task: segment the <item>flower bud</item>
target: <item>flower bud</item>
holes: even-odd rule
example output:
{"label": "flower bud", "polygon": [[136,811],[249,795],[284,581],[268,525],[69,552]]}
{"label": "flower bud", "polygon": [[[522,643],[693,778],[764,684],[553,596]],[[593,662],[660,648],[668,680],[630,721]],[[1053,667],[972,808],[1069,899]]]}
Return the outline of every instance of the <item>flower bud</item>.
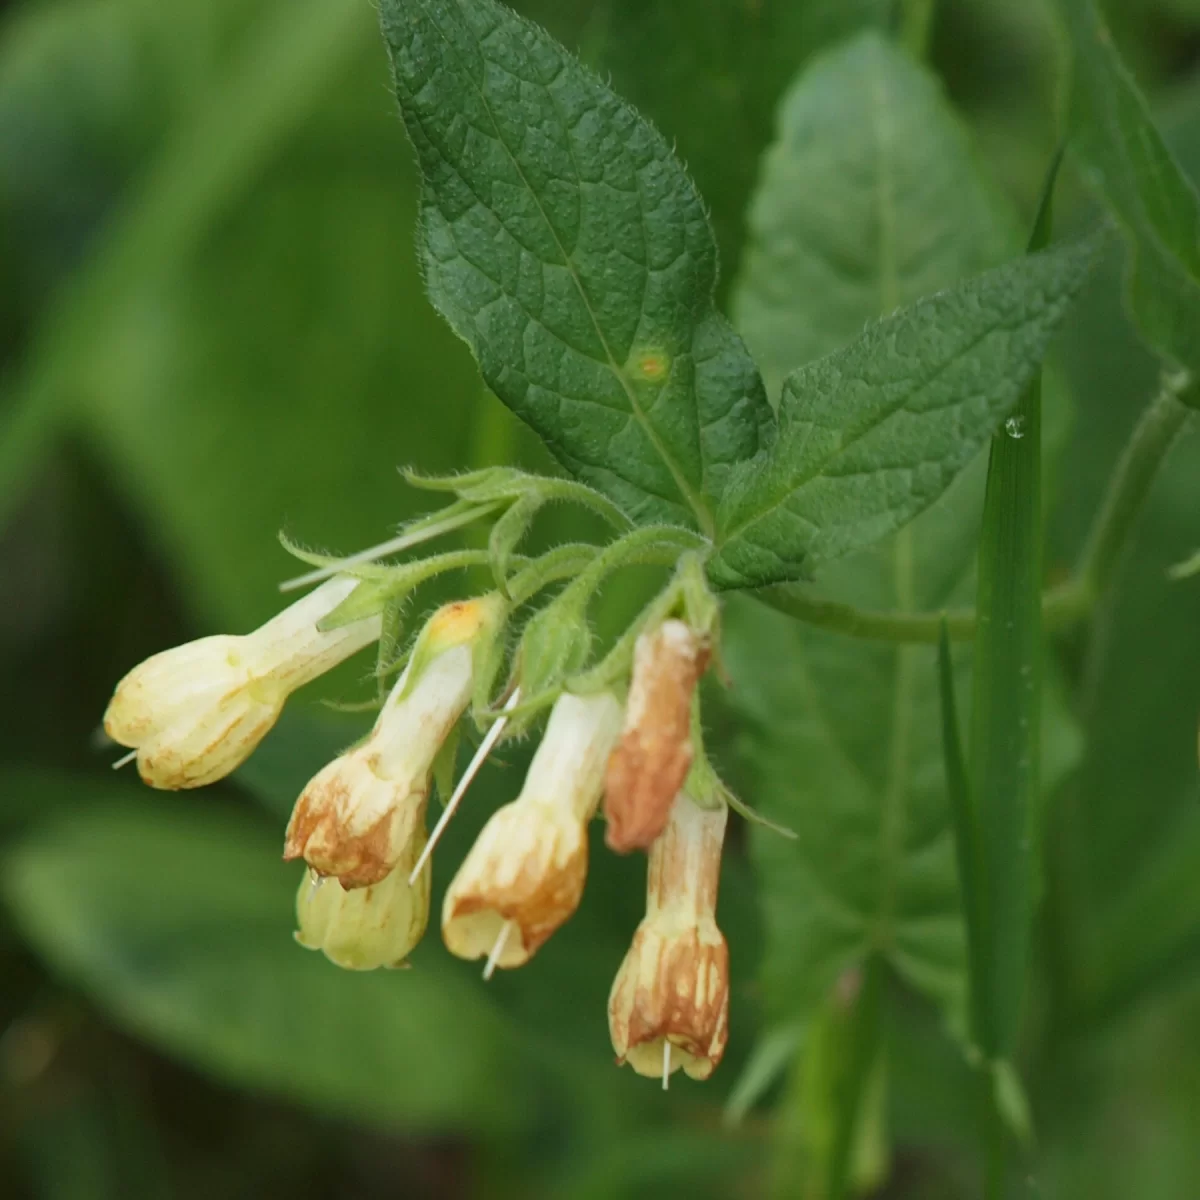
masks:
{"label": "flower bud", "polygon": [[163,790],[199,787],[219,780],[241,765],[275,723],[289,694],[378,638],[381,622],[376,615],[324,633],[317,625],[359,585],[357,580],[342,576],[329,581],[247,636],[210,636],[162,652],[141,663],[119,683],[104,716],[105,731],[116,743],[136,749],[139,772],[146,783]]}
{"label": "flower bud", "polygon": [[619,1063],[629,1063],[639,1075],[665,1078],[681,1067],[692,1079],[707,1079],[722,1058],[727,1040],[729,991],[727,945],[715,922],[721,851],[727,814],[725,806],[709,811],[701,809],[685,793],[680,793],[672,807],[667,828],[649,851],[647,910],[612,987],[608,1009],[610,1032]]}
{"label": "flower bud", "polygon": [[473,643],[491,624],[495,603],[491,597],[444,606],[426,624],[409,665],[388,698],[368,739],[327,765],[310,782],[296,803],[287,831],[284,857],[287,862],[301,857],[319,874],[336,876],[345,887],[361,887],[382,882],[406,852],[418,830],[422,830],[432,768],[441,747],[471,699],[473,674]]}
{"label": "flower bud", "polygon": [[610,693],[585,697],[563,694],[556,703],[518,799],[493,814],[456,875],[445,897],[442,921],[444,941],[452,953],[466,959],[489,958],[489,964],[507,968],[523,965],[579,905],[587,870],[587,826],[599,802],[606,761],[621,727],[620,705]]}
{"label": "flower bud", "polygon": [[621,854],[650,847],[666,826],[671,808],[692,764],[691,707],[693,693],[709,659],[708,647],[687,623],[672,619],[638,637],[624,729],[621,740],[609,760],[605,787],[606,845]]}
{"label": "flower bud", "polygon": [[425,843],[424,827],[419,827],[406,848],[406,854],[383,880],[370,886],[347,890],[335,879],[325,879],[310,872],[302,882],[297,897],[298,942],[309,949],[320,950],[336,965],[353,971],[400,966],[422,937],[429,919],[431,868],[428,862],[411,886],[407,878]]}

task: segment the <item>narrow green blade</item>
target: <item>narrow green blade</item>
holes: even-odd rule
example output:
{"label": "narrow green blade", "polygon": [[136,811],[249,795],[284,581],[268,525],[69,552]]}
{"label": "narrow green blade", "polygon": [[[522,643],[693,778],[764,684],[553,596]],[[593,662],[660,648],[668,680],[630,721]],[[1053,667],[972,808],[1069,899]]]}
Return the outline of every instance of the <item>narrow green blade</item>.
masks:
{"label": "narrow green blade", "polygon": [[[988,1058],[1008,1057],[1017,1036],[1029,953],[1033,897],[1034,817],[1038,786],[1042,635],[1041,380],[1037,375],[992,443],[979,558],[971,749],[971,780],[982,881],[985,918],[981,989],[977,1010],[986,1017],[977,1035]],[[1051,164],[1029,247],[1032,252],[1045,245],[1049,235],[1053,189],[1062,153]]]}

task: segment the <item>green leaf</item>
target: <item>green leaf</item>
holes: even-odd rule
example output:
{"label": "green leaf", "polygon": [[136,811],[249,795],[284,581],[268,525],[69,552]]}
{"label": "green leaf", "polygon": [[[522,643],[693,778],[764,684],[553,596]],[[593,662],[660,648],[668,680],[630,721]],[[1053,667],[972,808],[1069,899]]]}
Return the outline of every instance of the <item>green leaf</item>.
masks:
{"label": "green leaf", "polygon": [[1072,143],[1089,179],[1123,227],[1132,244],[1128,303],[1145,340],[1161,355],[1195,372],[1200,370],[1200,203],[1194,188],[1151,120],[1149,109],[1134,80],[1120,58],[1092,0],[1059,0],[1069,29],[1074,55],[1070,116]]}
{"label": "green leaf", "polygon": [[[587,5],[587,28],[579,31],[586,60],[612,73],[615,89],[673,138],[708,207],[720,246],[724,289],[738,266],[745,232],[745,206],[756,182],[760,155],[770,141],[777,102],[797,70],[817,52],[868,26],[885,27],[893,15],[893,0],[761,0],[749,5],[742,0],[692,0],[684,7],[676,0],[602,0]],[[543,0],[521,8],[532,16],[560,17],[563,0]],[[564,33],[561,39],[569,45],[578,44]],[[591,43],[599,43],[594,54],[586,53]]]}
{"label": "green leaf", "polygon": [[820,58],[798,77],[780,104],[777,138],[763,161],[761,184],[748,213],[750,237],[733,303],[734,320],[750,344],[773,401],[779,398],[784,380],[794,369],[858,339],[866,322],[995,265],[1014,252],[1016,233],[1012,212],[979,171],[968,133],[943,97],[938,81],[882,36],[868,32]]}
{"label": "green leaf", "polygon": [[856,343],[795,371],[784,384],[779,436],[770,449],[735,473],[719,515],[721,534],[709,574],[719,587],[750,587],[805,578],[816,565],[864,548],[906,524],[938,498],[985,445],[1004,416],[1013,409],[1091,269],[1098,243],[1090,239],[1017,261],[946,290],[868,328]]}
{"label": "green leaf", "polygon": [[421,231],[423,264],[432,301],[473,350],[488,386],[543,438],[564,467],[610,496],[636,519],[685,522],[709,533],[732,465],[755,454],[772,418],[757,371],[745,347],[712,303],[718,268],[715,242],[700,197],[663,138],[547,35],[493,0],[385,0],[380,7],[400,104],[426,182]]}
{"label": "green leaf", "polygon": [[[938,682],[931,649],[864,642],[813,629],[745,601],[729,604],[724,647],[741,727],[740,756],[748,778],[742,789],[751,803],[800,834],[793,843],[751,829],[750,842],[762,889],[768,940],[763,969],[766,1006],[785,1020],[799,1020],[827,997],[840,975],[876,949],[910,984],[954,1007],[963,1001],[965,945],[944,774]],[[755,354],[778,379],[797,366],[790,331],[821,330],[821,339],[804,341],[800,353],[826,355],[877,315],[979,269],[986,246],[998,257],[1017,248],[1015,221],[1005,216],[979,172],[967,138],[927,73],[887,45],[865,41],[846,47],[811,67],[787,102],[785,130],[833,121],[833,97],[872,97],[867,109],[850,106],[844,124],[775,147],[754,212],[761,214],[773,189],[781,233],[786,233],[790,203],[804,216],[790,227],[800,257],[802,229],[835,230],[851,258],[831,257],[825,284],[792,293],[787,309],[769,313],[763,304],[743,330]],[[832,599],[872,609],[931,611],[968,602],[985,476],[979,459],[937,504],[877,549],[833,564],[821,582]],[[770,256],[756,252],[748,259],[736,306],[750,320],[748,297],[770,294],[760,272]],[[1059,770],[1074,748],[1058,713],[1046,749]],[[785,184],[788,178],[819,180],[822,203],[811,217],[812,192]],[[960,691],[967,684],[965,656],[955,666]],[[824,323],[827,311],[840,312],[836,328]],[[819,257],[822,241],[803,254]]]}
{"label": "green leaf", "polygon": [[80,986],[129,1030],[237,1085],[267,1090],[329,1112],[421,1129],[507,1127],[522,1121],[523,1097],[519,1086],[496,1091],[494,1078],[515,1079],[519,1073],[507,1056],[505,1035],[485,1004],[436,952],[407,972],[346,973],[292,941],[294,897],[300,874],[279,864],[279,841],[251,821],[210,807],[108,801],[123,789],[98,787],[82,777],[53,776],[62,791],[87,794],[92,807],[66,822],[52,823],[16,846],[4,861],[4,895],[19,929],[56,970]]}

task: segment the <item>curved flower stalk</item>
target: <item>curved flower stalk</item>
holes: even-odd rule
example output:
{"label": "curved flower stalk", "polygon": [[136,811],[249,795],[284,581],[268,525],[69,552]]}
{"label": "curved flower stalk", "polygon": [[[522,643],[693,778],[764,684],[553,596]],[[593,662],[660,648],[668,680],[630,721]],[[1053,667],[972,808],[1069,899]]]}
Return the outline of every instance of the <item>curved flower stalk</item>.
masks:
{"label": "curved flower stalk", "polygon": [[442,920],[444,941],[452,953],[466,959],[487,958],[487,975],[494,967],[511,968],[523,965],[576,910],[583,891],[588,861],[587,825],[599,803],[607,760],[621,727],[621,709],[615,698],[607,692],[585,697],[564,693],[556,703],[518,799],[493,814],[457,873],[445,897]]}
{"label": "curved flower stalk", "polygon": [[323,633],[317,626],[357,588],[358,580],[341,575],[322,585],[250,634],[208,636],[152,656],[131,671],[119,683],[104,715],[104,731],[117,743],[135,749],[140,777],[153,787],[172,790],[201,787],[225,777],[244,762],[275,723],[289,695],[380,637],[380,617],[372,616]]}
{"label": "curved flower stalk", "polygon": [[296,905],[298,928],[295,938],[300,945],[323,952],[333,964],[352,971],[401,966],[423,935],[429,918],[431,871],[428,862],[411,883],[408,876],[425,843],[424,827],[419,824],[396,866],[378,884],[346,890],[338,881],[308,873],[300,885]]}
{"label": "curved flower stalk", "polygon": [[608,1006],[610,1032],[619,1063],[627,1063],[640,1075],[666,1080],[679,1068],[696,1081],[708,1078],[723,1056],[728,1034],[729,978],[727,945],[715,921],[722,845],[728,810],[724,805],[711,810],[702,809],[683,791],[673,803],[668,824],[649,854],[646,915],[635,933],[633,943],[615,979]]}
{"label": "curved flower stalk", "polygon": [[408,667],[394,687],[366,741],[332,761],[313,778],[298,799],[287,830],[284,857],[288,861],[303,858],[318,875],[335,876],[346,889],[383,883],[403,859],[411,870],[418,857],[409,852],[418,836],[424,846],[424,818],[433,766],[440,749],[472,698],[477,648],[500,629],[505,607],[498,597],[490,596],[444,606],[432,616],[419,638]]}
{"label": "curved flower stalk", "polygon": [[622,737],[608,764],[605,789],[606,845],[620,854],[650,847],[665,829],[672,805],[689,772],[694,754],[691,735],[692,700],[698,681],[709,663],[710,651],[707,642],[685,620],[669,619],[638,637],[634,653],[633,671]]}

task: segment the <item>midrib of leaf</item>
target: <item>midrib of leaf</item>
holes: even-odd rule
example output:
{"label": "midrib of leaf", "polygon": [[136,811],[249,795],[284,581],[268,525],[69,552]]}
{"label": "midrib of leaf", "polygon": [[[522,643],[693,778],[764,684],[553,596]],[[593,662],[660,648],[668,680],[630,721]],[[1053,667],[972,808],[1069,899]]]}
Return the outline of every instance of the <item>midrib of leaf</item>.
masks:
{"label": "midrib of leaf", "polygon": [[[711,539],[715,532],[714,520],[706,505],[694,491],[646,417],[622,369],[617,363],[572,259],[539,197],[503,136],[485,92],[461,58],[451,40],[431,12],[430,21],[437,29],[450,54],[463,66],[463,73],[469,78],[492,125],[496,141],[502,148],[532,200],[562,258],[562,264],[567,271],[578,293],[607,360],[607,365],[616,377],[630,404],[631,413],[670,472],[680,493],[691,509],[702,532]],[[547,85],[545,89],[548,100],[559,111],[557,102]],[[574,151],[568,139],[567,149],[574,163]],[[646,216],[642,211],[643,225]]]}
{"label": "midrib of leaf", "polygon": [[[876,930],[877,944],[885,952],[891,949],[894,935],[898,870],[896,865],[901,854],[906,822],[907,789],[911,754],[912,717],[917,647],[903,646],[895,649],[895,671],[889,761],[880,826],[880,855],[883,878],[882,902]],[[879,298],[881,315],[897,308],[900,298],[895,238],[895,208],[891,164],[892,132],[888,118],[889,108],[882,78],[872,80],[872,93],[876,109],[875,131],[878,151],[877,217],[879,233]],[[893,576],[896,603],[901,612],[915,609],[914,546],[911,524],[898,531],[892,546]]]}

